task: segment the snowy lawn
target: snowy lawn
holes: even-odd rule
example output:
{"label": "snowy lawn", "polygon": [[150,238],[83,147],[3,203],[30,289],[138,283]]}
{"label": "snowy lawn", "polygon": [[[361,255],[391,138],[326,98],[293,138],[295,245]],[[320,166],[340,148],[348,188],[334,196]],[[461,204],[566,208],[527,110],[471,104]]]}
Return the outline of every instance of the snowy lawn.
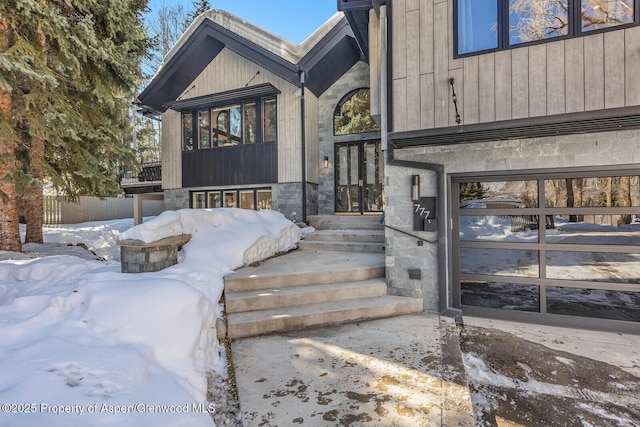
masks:
{"label": "snowy lawn", "polygon": [[[25,245],[25,254],[0,251],[0,404],[0,426],[45,426],[214,426],[209,410],[215,411],[216,402],[207,402],[207,373],[226,376],[224,349],[216,340],[215,321],[222,311],[219,301],[223,291],[223,276],[234,269],[294,248],[301,237],[301,229],[277,212],[220,208],[222,209],[168,211],[135,228],[131,219],[45,227],[45,245]],[[179,263],[160,272],[137,274],[121,274],[117,239],[138,239],[148,242],[185,233],[193,236],[179,254]],[[66,246],[84,242],[96,255],[77,246]]]}

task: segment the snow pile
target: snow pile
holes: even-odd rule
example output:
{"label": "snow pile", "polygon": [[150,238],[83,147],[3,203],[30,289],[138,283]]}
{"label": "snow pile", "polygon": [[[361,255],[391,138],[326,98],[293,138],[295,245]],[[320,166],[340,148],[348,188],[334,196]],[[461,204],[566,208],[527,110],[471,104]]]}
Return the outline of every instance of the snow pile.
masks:
{"label": "snow pile", "polygon": [[[158,272],[139,274],[121,274],[119,262],[88,260],[66,255],[30,259],[20,256],[0,261],[0,362],[0,403],[6,404],[0,414],[0,426],[61,425],[104,426],[213,425],[206,399],[206,372],[214,369],[223,375],[226,368],[219,354],[223,350],[216,339],[215,318],[220,315],[218,303],[223,290],[223,275],[239,266],[294,248],[300,237],[300,229],[277,212],[232,209],[170,211],[124,232],[118,230],[111,232],[112,239],[99,239],[98,245],[115,246],[115,238],[134,238],[149,242],[177,234],[191,234],[193,239],[181,250],[181,263]],[[53,241],[72,240],[58,235]],[[93,246],[85,236],[84,242],[93,250]],[[52,236],[45,230],[45,242]],[[100,236],[111,233],[103,229]]]}

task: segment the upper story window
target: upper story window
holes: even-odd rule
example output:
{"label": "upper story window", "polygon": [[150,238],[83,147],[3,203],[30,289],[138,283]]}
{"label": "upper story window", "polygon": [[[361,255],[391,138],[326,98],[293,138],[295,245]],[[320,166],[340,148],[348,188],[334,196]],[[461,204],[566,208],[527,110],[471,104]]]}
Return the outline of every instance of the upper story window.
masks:
{"label": "upper story window", "polygon": [[[277,102],[275,98],[262,98],[232,105],[186,111],[182,113],[182,150],[203,149],[250,144],[262,142],[271,142],[277,140]],[[262,126],[257,125],[262,122]]]}
{"label": "upper story window", "polygon": [[622,26],[639,24],[640,7],[637,0],[454,0],[454,22],[456,56],[506,49],[528,43],[532,43],[564,37],[576,37]]}
{"label": "upper story window", "polygon": [[361,88],[348,93],[338,104],[334,113],[334,135],[345,135],[378,131],[380,130],[370,114],[369,89],[365,88]]}
{"label": "upper story window", "polygon": [[193,126],[193,117],[191,112],[186,113],[182,113],[182,149],[186,151],[194,149]]}

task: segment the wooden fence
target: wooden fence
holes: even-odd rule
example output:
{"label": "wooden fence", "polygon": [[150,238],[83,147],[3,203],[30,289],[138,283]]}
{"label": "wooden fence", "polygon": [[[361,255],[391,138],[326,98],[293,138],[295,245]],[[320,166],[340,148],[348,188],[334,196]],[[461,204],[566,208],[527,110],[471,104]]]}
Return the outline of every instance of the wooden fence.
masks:
{"label": "wooden fence", "polygon": [[[103,221],[134,217],[134,201],[133,197],[113,198],[81,197],[76,201],[70,201],[63,197],[53,196],[44,196],[44,224],[72,224],[91,221]],[[143,200],[144,216],[155,216],[160,214],[164,209],[164,200]]]}

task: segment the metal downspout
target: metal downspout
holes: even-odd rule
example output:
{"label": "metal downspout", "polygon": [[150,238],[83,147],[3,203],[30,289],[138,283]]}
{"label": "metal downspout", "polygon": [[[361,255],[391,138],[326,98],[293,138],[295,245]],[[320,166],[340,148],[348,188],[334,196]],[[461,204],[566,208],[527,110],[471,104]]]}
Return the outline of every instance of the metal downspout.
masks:
{"label": "metal downspout", "polygon": [[302,178],[301,176],[302,184],[302,215],[301,220],[306,223],[306,208],[307,204],[306,189],[306,133],[305,88],[306,73],[304,69],[298,68],[298,74],[300,79],[301,91],[301,102],[300,106],[301,122],[301,144]]}

